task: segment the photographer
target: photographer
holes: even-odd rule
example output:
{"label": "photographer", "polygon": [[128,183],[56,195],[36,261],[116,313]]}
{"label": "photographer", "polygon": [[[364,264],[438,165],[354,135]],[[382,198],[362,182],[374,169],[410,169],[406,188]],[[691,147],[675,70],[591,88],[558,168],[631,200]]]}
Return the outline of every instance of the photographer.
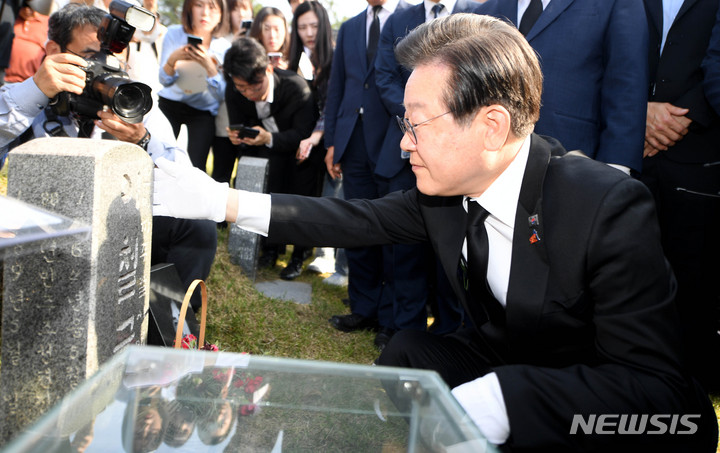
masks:
{"label": "photographer", "polygon": [[[128,123],[107,109],[97,112],[98,119],[92,120],[76,114],[58,115],[48,108],[51,100],[61,93],[71,93],[82,97],[85,86],[87,61],[102,49],[97,33],[105,13],[100,9],[80,4],[69,4],[50,17],[46,48],[47,56],[34,76],[20,83],[0,89],[0,162],[10,149],[32,138],[56,135],[76,137],[105,138],[108,134],[117,139],[143,147],[154,161],[160,156],[190,166],[186,153],[176,145],[169,123],[159,111],[151,110],[142,121],[135,124]],[[183,283],[187,286],[196,278],[207,279],[214,258],[217,236],[214,223],[209,221],[188,221],[157,216],[153,217],[152,253],[151,263],[169,262],[175,265]],[[58,123],[63,126],[54,135],[45,131],[53,129],[49,123]]]}

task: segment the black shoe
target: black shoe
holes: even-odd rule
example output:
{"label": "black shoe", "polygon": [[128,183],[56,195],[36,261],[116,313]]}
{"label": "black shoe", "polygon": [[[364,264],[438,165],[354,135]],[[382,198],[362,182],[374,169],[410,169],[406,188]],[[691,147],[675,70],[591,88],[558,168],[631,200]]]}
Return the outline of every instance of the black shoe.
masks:
{"label": "black shoe", "polygon": [[358,314],[350,314],[348,315],[336,315],[331,317],[329,321],[332,326],[337,329],[344,332],[351,332],[359,330],[373,330],[377,328],[377,320],[374,318],[367,318]]}
{"label": "black shoe", "polygon": [[293,280],[301,275],[303,262],[293,257],[290,262],[280,273],[280,278],[284,280]]}
{"label": "black shoe", "polygon": [[258,269],[271,268],[275,267],[278,257],[277,253],[271,252],[266,252],[259,257],[257,267],[258,265]]}
{"label": "black shoe", "polygon": [[381,353],[385,347],[388,343],[395,332],[395,330],[385,327],[381,327],[374,340],[374,344]]}

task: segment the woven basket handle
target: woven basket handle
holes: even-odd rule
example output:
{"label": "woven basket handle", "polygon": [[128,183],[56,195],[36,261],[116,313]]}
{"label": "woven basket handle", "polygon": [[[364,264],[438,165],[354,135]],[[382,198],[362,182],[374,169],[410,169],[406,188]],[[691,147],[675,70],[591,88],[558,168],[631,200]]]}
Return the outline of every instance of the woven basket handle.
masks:
{"label": "woven basket handle", "polygon": [[175,339],[174,348],[178,349],[181,348],[181,342],[182,340],[186,314],[190,300],[198,284],[201,288],[202,310],[199,336],[198,341],[198,348],[204,346],[205,333],[207,309],[207,290],[205,282],[199,279],[195,279],[190,285],[183,299],[178,321]]}

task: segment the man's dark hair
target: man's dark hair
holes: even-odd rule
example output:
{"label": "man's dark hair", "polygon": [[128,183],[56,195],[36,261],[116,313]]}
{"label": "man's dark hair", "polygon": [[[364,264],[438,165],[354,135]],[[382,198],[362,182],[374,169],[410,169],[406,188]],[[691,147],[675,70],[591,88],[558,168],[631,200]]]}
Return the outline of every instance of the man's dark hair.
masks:
{"label": "man's dark hair", "polygon": [[62,51],[66,50],[68,45],[72,40],[72,35],[75,30],[90,24],[99,29],[103,18],[106,14],[104,11],[98,8],[80,3],[70,3],[65,6],[54,13],[50,16],[48,26],[48,39],[53,41],[59,45]]}
{"label": "man's dark hair", "polygon": [[473,14],[454,14],[426,23],[416,28],[398,44],[395,52],[399,63],[411,70],[420,65],[437,64],[449,67],[451,75],[443,91],[443,101],[458,123],[468,125],[477,111],[482,107],[497,104],[506,108],[510,112],[512,133],[517,137],[524,137],[530,133],[538,119],[542,92],[542,73],[536,53],[518,30],[505,22],[491,17]]}
{"label": "man's dark hair", "polygon": [[234,86],[232,78],[238,78],[251,85],[260,83],[270,62],[262,45],[252,38],[242,37],[235,40],[226,53],[224,58],[223,69],[227,83],[231,86]]}

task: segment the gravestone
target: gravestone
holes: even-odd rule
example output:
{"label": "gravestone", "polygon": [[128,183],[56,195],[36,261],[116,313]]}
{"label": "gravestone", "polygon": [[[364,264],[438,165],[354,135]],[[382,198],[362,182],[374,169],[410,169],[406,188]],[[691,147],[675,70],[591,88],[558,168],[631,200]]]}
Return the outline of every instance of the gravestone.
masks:
{"label": "gravestone", "polygon": [[[260,235],[242,229],[231,223],[228,239],[228,250],[232,264],[239,265],[248,278],[254,281],[256,276],[256,268],[260,247]],[[265,192],[269,166],[267,159],[244,156],[238,161],[235,188],[248,191],[261,193]]]}
{"label": "gravestone", "polygon": [[47,410],[70,390],[93,374],[103,362],[128,345],[144,343],[147,335],[148,287],[152,225],[151,199],[152,193],[152,161],[142,148],[124,142],[69,138],[34,139],[9,153],[8,195],[89,225],[92,233],[86,238],[68,243],[43,241],[36,252],[11,247],[5,255],[2,318],[2,364],[0,371],[0,441],[6,441]]}

